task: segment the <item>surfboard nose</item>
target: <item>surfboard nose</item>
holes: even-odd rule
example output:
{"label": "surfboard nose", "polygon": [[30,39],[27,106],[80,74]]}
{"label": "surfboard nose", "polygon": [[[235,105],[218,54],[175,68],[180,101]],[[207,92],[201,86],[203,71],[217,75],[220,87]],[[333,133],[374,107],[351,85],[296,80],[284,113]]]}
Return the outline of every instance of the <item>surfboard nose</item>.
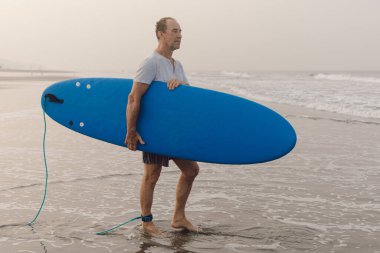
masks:
{"label": "surfboard nose", "polygon": [[46,109],[47,102],[48,103],[63,104],[65,101],[62,95],[58,90],[54,88],[58,85],[59,85],[60,82],[59,82],[50,86],[45,89],[41,96],[41,105],[44,110]]}

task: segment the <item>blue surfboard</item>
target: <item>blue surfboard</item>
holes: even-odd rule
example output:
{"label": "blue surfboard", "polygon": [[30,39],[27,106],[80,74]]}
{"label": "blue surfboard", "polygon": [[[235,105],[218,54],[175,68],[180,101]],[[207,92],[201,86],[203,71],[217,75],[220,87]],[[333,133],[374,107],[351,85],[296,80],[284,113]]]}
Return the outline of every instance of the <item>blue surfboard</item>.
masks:
{"label": "blue surfboard", "polygon": [[[268,108],[247,99],[215,91],[182,85],[172,91],[168,90],[166,83],[158,82],[153,82],[142,99],[139,119],[137,125],[137,130],[145,141],[145,145],[138,144],[138,150],[169,156],[173,158],[185,159],[204,162],[226,164],[249,164],[266,162],[282,157],[292,150],[296,143],[296,134],[293,128],[282,116]],[[41,103],[44,110],[53,120],[74,131],[110,143],[125,147],[124,142],[126,134],[126,107],[133,82],[131,79],[108,78],[81,78],[62,81],[49,86],[42,94]]]}

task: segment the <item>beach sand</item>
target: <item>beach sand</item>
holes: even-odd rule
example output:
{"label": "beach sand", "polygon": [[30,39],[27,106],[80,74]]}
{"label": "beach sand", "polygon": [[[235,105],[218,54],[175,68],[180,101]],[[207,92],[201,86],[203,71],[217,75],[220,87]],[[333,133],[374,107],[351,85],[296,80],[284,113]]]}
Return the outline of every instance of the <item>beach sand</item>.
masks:
{"label": "beach sand", "polygon": [[94,234],[139,215],[139,186],[142,174],[141,153],[128,151],[123,148],[92,139],[69,130],[47,118],[46,154],[49,171],[49,182],[46,204],[34,227],[25,226],[36,214],[43,196],[45,172],[43,160],[42,141],[44,124],[40,102],[40,93],[53,81],[47,80],[33,81],[0,81],[0,252],[309,252],[380,252],[380,123],[365,123],[360,119],[293,106],[270,103],[262,103],[274,109],[287,118],[295,128],[298,136],[298,144],[292,152],[279,160],[262,164],[237,166],[200,163],[201,171],[195,182],[188,202],[187,215],[196,224],[200,225],[205,231],[199,234],[180,232],[170,228],[171,215],[174,207],[175,187],[180,172],[173,164],[168,168],[164,169],[155,191],[153,213],[158,227],[167,232],[168,238],[151,238],[140,231],[139,222],[131,223],[109,235],[99,236]]}

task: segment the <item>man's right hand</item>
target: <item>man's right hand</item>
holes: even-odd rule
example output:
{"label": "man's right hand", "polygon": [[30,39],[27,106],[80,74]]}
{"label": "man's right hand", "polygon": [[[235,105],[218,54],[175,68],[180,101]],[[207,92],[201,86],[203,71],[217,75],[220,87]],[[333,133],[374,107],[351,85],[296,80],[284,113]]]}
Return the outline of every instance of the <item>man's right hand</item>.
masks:
{"label": "man's right hand", "polygon": [[130,150],[135,151],[137,147],[137,143],[139,142],[141,144],[145,144],[145,143],[142,138],[137,131],[133,130],[129,131],[128,130],[125,140],[125,144]]}

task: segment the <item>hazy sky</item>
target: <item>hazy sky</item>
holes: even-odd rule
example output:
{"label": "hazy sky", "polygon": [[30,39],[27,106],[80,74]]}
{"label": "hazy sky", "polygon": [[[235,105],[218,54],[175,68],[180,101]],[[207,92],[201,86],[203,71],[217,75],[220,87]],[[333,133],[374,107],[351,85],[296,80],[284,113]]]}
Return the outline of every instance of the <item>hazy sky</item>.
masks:
{"label": "hazy sky", "polygon": [[154,33],[155,22],[161,17],[172,16],[178,20],[183,30],[183,37],[181,49],[175,52],[174,57],[180,60],[188,71],[217,70],[243,71],[254,70],[380,70],[380,0],[186,0],[0,0],[0,58],[18,62],[39,64],[46,68],[78,70],[95,70],[134,71],[142,59],[153,51],[157,43]]}

